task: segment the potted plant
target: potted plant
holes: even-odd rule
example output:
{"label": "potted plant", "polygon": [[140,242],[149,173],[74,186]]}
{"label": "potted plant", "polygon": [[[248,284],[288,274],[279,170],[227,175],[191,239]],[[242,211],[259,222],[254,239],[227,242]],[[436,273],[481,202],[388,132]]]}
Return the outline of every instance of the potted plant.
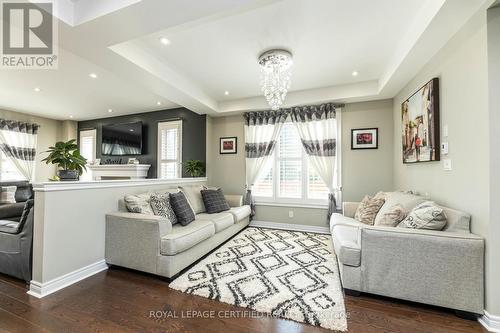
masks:
{"label": "potted plant", "polygon": [[87,161],[80,153],[75,138],[66,142],[57,142],[54,147],[49,147],[49,149],[45,152],[50,154],[43,160],[47,164],[56,164],[60,169],[57,173],[59,179],[65,181],[78,180],[80,176],[86,168]]}
{"label": "potted plant", "polygon": [[192,178],[193,177],[200,177],[204,174],[205,170],[205,167],[203,162],[199,160],[189,160],[185,162],[185,166],[186,172],[190,174]]}

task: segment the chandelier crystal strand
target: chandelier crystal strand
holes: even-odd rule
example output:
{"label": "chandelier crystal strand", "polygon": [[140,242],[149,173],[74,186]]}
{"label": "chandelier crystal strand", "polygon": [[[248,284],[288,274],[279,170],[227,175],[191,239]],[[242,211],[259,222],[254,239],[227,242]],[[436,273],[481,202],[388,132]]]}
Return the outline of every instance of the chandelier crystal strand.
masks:
{"label": "chandelier crystal strand", "polygon": [[262,78],[261,83],[262,91],[266,99],[272,110],[278,110],[283,103],[291,83],[291,67],[293,63],[291,53],[285,50],[271,50],[262,54],[259,58],[259,63],[261,67]]}

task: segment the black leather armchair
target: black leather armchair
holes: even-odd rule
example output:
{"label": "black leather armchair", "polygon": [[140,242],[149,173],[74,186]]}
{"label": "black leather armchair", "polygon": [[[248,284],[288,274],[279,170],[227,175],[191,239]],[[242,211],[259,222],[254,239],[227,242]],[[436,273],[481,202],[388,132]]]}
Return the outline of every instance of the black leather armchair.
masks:
{"label": "black leather armchair", "polygon": [[0,186],[16,186],[17,188],[15,195],[16,203],[6,204],[0,204],[0,220],[9,220],[18,222],[20,220],[26,201],[33,198],[33,193],[32,186],[29,182],[25,181],[15,181],[13,182],[1,182]]}
{"label": "black leather armchair", "polygon": [[19,221],[4,220],[0,220],[0,272],[26,281],[30,281],[32,277],[32,244],[33,240],[34,206],[34,200],[30,199],[24,203],[23,209]]}

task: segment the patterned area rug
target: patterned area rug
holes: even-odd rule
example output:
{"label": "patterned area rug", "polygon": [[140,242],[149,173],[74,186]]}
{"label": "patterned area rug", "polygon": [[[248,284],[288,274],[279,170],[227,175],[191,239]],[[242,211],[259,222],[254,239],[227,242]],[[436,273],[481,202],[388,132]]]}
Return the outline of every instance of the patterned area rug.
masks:
{"label": "patterned area rug", "polygon": [[247,228],[170,284],[171,288],[184,292],[255,310],[255,311],[335,330],[347,331],[346,315],[339,274],[330,236],[317,234],[258,228]]}

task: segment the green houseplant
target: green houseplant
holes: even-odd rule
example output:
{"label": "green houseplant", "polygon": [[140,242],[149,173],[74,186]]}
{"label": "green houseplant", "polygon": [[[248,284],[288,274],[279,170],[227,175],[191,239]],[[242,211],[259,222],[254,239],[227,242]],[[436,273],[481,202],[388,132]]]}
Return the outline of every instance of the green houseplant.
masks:
{"label": "green houseplant", "polygon": [[205,171],[205,167],[203,162],[199,160],[189,160],[185,162],[185,171],[191,175],[191,177],[202,177]]}
{"label": "green houseplant", "polygon": [[50,154],[43,160],[48,164],[56,164],[60,169],[58,172],[58,177],[62,180],[77,180],[86,168],[87,160],[81,155],[75,140],[73,139],[66,142],[57,142],[55,146],[51,147],[45,152]]}

